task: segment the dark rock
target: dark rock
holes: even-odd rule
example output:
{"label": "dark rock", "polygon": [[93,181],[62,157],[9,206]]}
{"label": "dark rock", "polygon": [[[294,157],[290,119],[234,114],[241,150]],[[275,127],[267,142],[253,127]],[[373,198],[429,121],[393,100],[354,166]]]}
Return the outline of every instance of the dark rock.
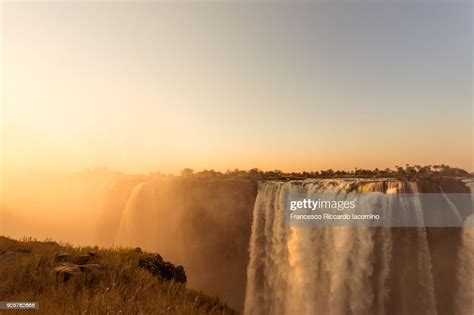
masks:
{"label": "dark rock", "polygon": [[174,275],[177,282],[186,283],[187,279],[184,268],[182,265],[177,265],[175,271],[175,275]]}
{"label": "dark rock", "polygon": [[54,268],[54,272],[55,271],[57,275],[61,277],[63,281],[67,281],[73,276],[81,274],[81,270],[78,265],[76,265],[68,263],[65,263],[60,266]]}
{"label": "dark rock", "polygon": [[95,274],[102,272],[104,269],[104,267],[98,264],[90,264],[80,265],[68,263],[64,263],[59,266],[55,267],[54,270],[58,276],[60,276],[64,281],[68,281],[72,276],[76,276],[84,273]]}
{"label": "dark rock", "polygon": [[148,255],[142,256],[139,260],[138,266],[148,271],[153,275],[161,279],[169,281],[173,280],[173,281],[182,283],[186,283],[187,279],[185,272],[184,267],[179,265],[177,266],[169,262],[163,260],[163,258],[158,254],[154,255]]}
{"label": "dark rock", "polygon": [[92,254],[90,253],[86,253],[88,254],[84,254],[78,257],[74,260],[74,263],[78,265],[84,265],[90,262],[96,258],[97,258],[97,254],[96,253]]}
{"label": "dark rock", "polygon": [[80,270],[83,272],[98,273],[103,271],[104,269],[104,267],[102,265],[98,264],[88,264],[84,265],[79,265]]}
{"label": "dark rock", "polygon": [[71,255],[67,252],[60,252],[56,253],[54,258],[54,262],[69,262],[71,259]]}

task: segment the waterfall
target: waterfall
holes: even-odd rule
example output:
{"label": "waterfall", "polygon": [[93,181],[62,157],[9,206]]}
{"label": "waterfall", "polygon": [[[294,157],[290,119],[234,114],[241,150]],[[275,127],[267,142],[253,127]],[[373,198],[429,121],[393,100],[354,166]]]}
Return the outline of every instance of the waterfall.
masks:
{"label": "waterfall", "polygon": [[[260,183],[257,191],[256,184],[239,181],[148,181],[134,186],[121,213],[117,235],[115,239],[117,245],[131,246],[159,252],[162,256],[185,266],[190,286],[223,297],[247,314],[431,314],[472,314],[474,294],[473,278],[474,262],[474,243],[473,222],[470,228],[424,228],[422,222],[429,222],[426,210],[431,210],[430,205],[437,204],[451,222],[467,219],[463,201],[452,195],[452,191],[468,192],[453,184],[416,183],[392,179],[375,180],[349,179],[333,180],[269,181]],[[309,196],[327,193],[337,196],[338,200],[356,200],[361,209],[381,209],[394,220],[415,220],[420,227],[307,227],[287,226],[285,211],[287,193]],[[434,192],[434,198],[417,196],[419,191]],[[414,198],[400,197],[406,193],[413,193]]]}
{"label": "waterfall", "polygon": [[129,235],[131,235],[134,228],[132,224],[132,216],[134,215],[134,211],[138,201],[138,197],[141,191],[143,186],[146,183],[140,183],[133,188],[129,198],[127,201],[120,220],[119,228],[119,232],[116,238],[116,243],[125,243],[128,241]]}
{"label": "waterfall", "polygon": [[[255,204],[249,250],[250,258],[247,273],[247,284],[245,306],[245,314],[387,314],[388,299],[392,299],[401,313],[436,314],[435,294],[431,260],[425,227],[414,228],[409,231],[402,229],[359,227],[303,227],[285,226],[285,196],[290,192],[335,192],[347,200],[356,196],[360,203],[370,206],[378,204],[389,212],[395,199],[381,197],[385,194],[418,193],[417,184],[398,181],[326,180],[274,182],[261,183]],[[410,201],[399,197],[403,212],[415,211],[417,223],[422,223],[423,215],[420,199]],[[395,247],[404,247],[397,255],[397,261],[393,260]],[[398,282],[391,279],[396,275],[400,278]],[[407,263],[406,270],[399,263]],[[403,284],[410,288],[403,291]]]}
{"label": "waterfall", "polygon": [[[456,297],[457,313],[461,315],[469,315],[473,313],[474,307],[474,214],[472,214],[465,220],[470,222],[467,226],[463,228],[462,237],[462,249],[458,255],[458,267],[457,274],[460,285]],[[470,180],[467,184],[471,191],[471,196],[474,186],[474,182]],[[466,281],[466,279],[470,279],[470,281]]]}
{"label": "waterfall", "polygon": [[132,190],[126,204],[121,217],[117,235],[115,241],[116,244],[124,246],[147,246],[153,242],[153,236],[155,232],[158,219],[156,211],[156,196],[154,188],[152,184],[148,182],[144,182],[136,185]]}
{"label": "waterfall", "polygon": [[184,266],[188,280],[187,285],[191,288],[201,290],[210,295],[218,296],[238,310],[243,310],[246,280],[246,270],[248,263],[248,251],[253,207],[257,193],[257,183],[253,181],[244,181],[237,179],[180,177],[176,178],[147,178],[145,182],[129,185],[119,215],[116,216],[114,236],[114,244],[118,246],[137,247],[149,252],[158,253],[165,259]]}

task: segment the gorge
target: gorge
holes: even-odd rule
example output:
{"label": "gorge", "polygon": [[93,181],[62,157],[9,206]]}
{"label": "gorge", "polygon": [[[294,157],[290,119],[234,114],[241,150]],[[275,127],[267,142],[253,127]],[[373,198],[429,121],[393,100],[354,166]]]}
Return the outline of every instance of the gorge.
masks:
{"label": "gorge", "polygon": [[[429,314],[467,314],[472,310],[474,241],[472,228],[449,227],[439,228],[424,227],[414,228],[362,228],[344,227],[312,228],[284,227],[281,203],[286,190],[336,189],[342,192],[371,193],[437,193],[451,215],[459,216],[464,220],[473,220],[471,195],[472,183],[453,178],[405,180],[399,179],[321,179],[284,181],[278,180],[259,181],[242,179],[180,177],[174,178],[141,180],[118,183],[111,188],[109,202],[104,203],[104,220],[100,233],[115,245],[139,247],[160,252],[166,258],[184,266],[189,277],[190,286],[221,297],[235,308],[248,314],[395,314],[406,313]],[[448,200],[446,193],[465,193],[469,200]],[[420,215],[430,204],[420,204]],[[118,191],[122,197],[119,203],[116,198]]]}

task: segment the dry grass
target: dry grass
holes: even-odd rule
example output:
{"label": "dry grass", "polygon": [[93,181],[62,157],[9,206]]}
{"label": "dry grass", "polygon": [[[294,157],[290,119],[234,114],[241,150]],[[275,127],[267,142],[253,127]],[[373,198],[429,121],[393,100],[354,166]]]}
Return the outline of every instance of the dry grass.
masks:
{"label": "dry grass", "polygon": [[[61,245],[53,242],[41,242],[30,240],[15,241],[4,237],[0,237],[0,301],[39,301],[39,311],[24,311],[25,314],[39,313],[44,314],[235,314],[235,312],[217,299],[209,297],[199,292],[188,289],[182,284],[160,280],[136,266],[140,255],[132,250],[122,249],[75,248],[66,244]],[[67,282],[56,276],[53,270],[57,264],[53,260],[55,253],[65,251],[75,256],[95,250],[98,254],[97,262],[105,267],[105,272],[98,274],[84,274],[73,277]],[[0,311],[0,314],[13,314],[9,311]]]}

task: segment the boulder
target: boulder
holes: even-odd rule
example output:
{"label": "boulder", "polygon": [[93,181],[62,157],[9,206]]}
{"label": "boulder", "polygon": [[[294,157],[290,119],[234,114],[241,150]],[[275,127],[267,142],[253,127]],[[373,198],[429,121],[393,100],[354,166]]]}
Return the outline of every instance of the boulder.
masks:
{"label": "boulder", "polygon": [[97,253],[91,252],[81,255],[74,260],[74,263],[78,265],[83,265],[87,264],[96,258],[97,258]]}
{"label": "boulder", "polygon": [[71,255],[67,252],[60,252],[56,253],[54,258],[54,262],[69,262],[71,259]]}
{"label": "boulder", "polygon": [[98,273],[102,272],[104,271],[104,267],[102,265],[98,264],[87,264],[85,265],[79,265],[81,272]]}
{"label": "boulder", "polygon": [[63,264],[54,268],[55,273],[63,279],[61,280],[68,281],[72,276],[81,274],[81,270],[78,265],[67,263],[63,263]]}
{"label": "boulder", "polygon": [[88,264],[80,265],[68,263],[64,263],[54,268],[55,273],[60,276],[64,281],[68,281],[72,276],[76,276],[85,273],[90,273],[94,274],[101,273],[104,269],[103,265],[95,264]]}
{"label": "boulder", "polygon": [[169,262],[163,260],[163,258],[158,254],[147,254],[140,257],[139,261],[138,266],[148,271],[153,275],[163,280],[169,281],[173,281],[182,283],[186,283],[187,279],[185,272],[184,267],[179,265],[177,266]]}

